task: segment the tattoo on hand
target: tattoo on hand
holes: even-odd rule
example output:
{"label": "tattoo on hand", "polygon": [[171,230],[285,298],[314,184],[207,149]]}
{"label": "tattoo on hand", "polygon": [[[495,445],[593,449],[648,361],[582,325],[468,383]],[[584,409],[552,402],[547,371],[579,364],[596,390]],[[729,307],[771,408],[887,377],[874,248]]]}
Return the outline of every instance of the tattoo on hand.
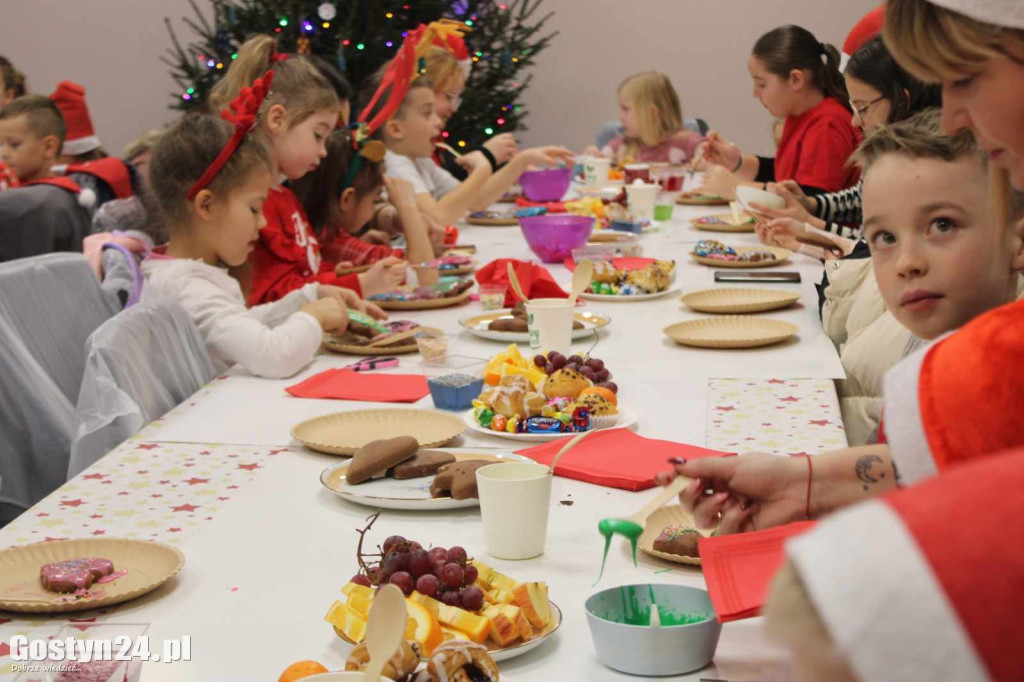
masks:
{"label": "tattoo on hand", "polygon": [[855,472],[858,479],[864,483],[863,489],[867,492],[870,484],[878,483],[882,479],[886,477],[885,472],[880,473],[877,478],[872,475],[871,470],[874,465],[883,462],[882,458],[876,455],[866,455],[859,458],[855,464]]}

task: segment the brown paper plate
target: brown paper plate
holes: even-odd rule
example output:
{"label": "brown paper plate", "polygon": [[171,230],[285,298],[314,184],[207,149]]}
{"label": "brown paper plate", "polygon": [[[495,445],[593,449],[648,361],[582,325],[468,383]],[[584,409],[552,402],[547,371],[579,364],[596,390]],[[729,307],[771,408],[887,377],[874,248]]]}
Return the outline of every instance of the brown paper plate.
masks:
{"label": "brown paper plate", "polygon": [[483,218],[470,216],[466,218],[466,224],[478,226],[501,226],[505,227],[518,225],[518,219],[513,216],[507,217],[499,217]]}
{"label": "brown paper plate", "polygon": [[[0,611],[12,611],[29,613],[57,613],[79,611],[125,602],[148,593],[160,586],[180,571],[184,563],[184,556],[178,549],[162,543],[128,539],[96,538],[52,541],[13,547],[0,551]],[[109,583],[95,584],[89,589],[87,598],[76,599],[70,594],[59,594],[45,590],[40,583],[40,569],[44,564],[84,557],[101,557],[113,561],[115,571],[128,570],[127,574]]]}
{"label": "brown paper plate", "polygon": [[678,344],[698,347],[724,349],[754,348],[776,344],[796,335],[798,330],[794,324],[772,319],[737,316],[721,316],[694,320],[675,324],[665,328],[666,335]]}
{"label": "brown paper plate", "polygon": [[800,298],[800,292],[781,290],[746,288],[719,288],[692,292],[683,296],[682,301],[686,306],[697,312],[724,314],[737,314],[762,312],[788,307]]}
{"label": "brown paper plate", "polygon": [[754,247],[733,247],[739,257],[746,253],[757,251],[770,252],[776,256],[776,260],[768,260],[754,261],[742,259],[731,261],[699,256],[692,252],[691,257],[695,262],[712,267],[742,269],[770,267],[784,264],[792,255],[791,251],[780,247],[766,246],[762,245]]}
{"label": "brown paper plate", "polygon": [[[384,356],[399,355],[417,352],[418,348],[414,338],[407,339],[397,346],[365,346],[340,343],[334,335],[325,333],[322,345],[323,350],[344,354],[364,356]],[[431,327],[419,327],[424,332],[441,334],[441,330]]]}
{"label": "brown paper plate", "polygon": [[699,530],[704,537],[710,537],[710,531],[702,531],[695,526],[692,516],[680,505],[670,505],[661,508],[656,511],[648,518],[643,532],[638,540],[637,547],[645,553],[675,563],[700,566],[701,562],[700,557],[689,557],[671,554],[654,550],[653,545],[655,540],[665,527],[674,524],[679,524]]}
{"label": "brown paper plate", "polygon": [[677,198],[677,203],[681,205],[700,206],[708,206],[729,205],[729,199],[722,197],[694,194],[690,195],[682,194]]}
{"label": "brown paper plate", "polygon": [[691,220],[690,222],[693,227],[698,230],[719,232],[742,233],[755,232],[755,223],[752,216],[749,213],[741,212],[741,216],[745,217],[745,222],[738,224],[734,222],[732,212],[705,216]]}
{"label": "brown paper plate", "polygon": [[291,432],[292,437],[311,449],[330,454],[352,455],[361,447],[372,441],[404,435],[415,437],[422,449],[442,446],[460,435],[467,426],[459,416],[436,411],[402,408],[398,409],[372,409],[328,414],[302,422],[294,427]]}
{"label": "brown paper plate", "polygon": [[611,230],[600,230],[592,233],[588,239],[588,243],[610,243],[631,242],[636,240],[641,236],[634,233],[623,232]]}
{"label": "brown paper plate", "polygon": [[471,290],[467,290],[456,296],[433,299],[409,301],[372,301],[384,310],[403,311],[425,310],[451,307],[459,305],[467,301],[472,294]]}

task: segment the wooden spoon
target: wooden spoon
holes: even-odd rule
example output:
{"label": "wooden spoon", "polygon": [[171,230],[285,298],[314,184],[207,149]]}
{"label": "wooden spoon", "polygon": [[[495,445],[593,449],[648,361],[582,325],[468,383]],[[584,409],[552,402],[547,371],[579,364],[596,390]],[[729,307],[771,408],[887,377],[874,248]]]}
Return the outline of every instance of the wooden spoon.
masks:
{"label": "wooden spoon", "polygon": [[514,270],[513,264],[511,262],[507,264],[508,277],[513,290],[524,303],[530,299],[524,294]]}
{"label": "wooden spoon", "polygon": [[589,259],[584,259],[577,263],[573,276],[571,291],[569,298],[569,302],[570,306],[575,306],[577,298],[587,287],[591,283],[593,274],[593,262]]}
{"label": "wooden spoon", "polygon": [[369,658],[363,677],[363,682],[379,682],[384,665],[395,654],[403,639],[407,617],[407,607],[404,595],[398,587],[390,583],[380,588],[373,599],[368,616],[365,634],[366,647]]}
{"label": "wooden spoon", "polygon": [[594,432],[593,430],[580,433],[568,441],[559,451],[553,459],[549,467],[548,475],[553,475],[556,466],[559,461],[567,452],[578,444],[585,437]]}

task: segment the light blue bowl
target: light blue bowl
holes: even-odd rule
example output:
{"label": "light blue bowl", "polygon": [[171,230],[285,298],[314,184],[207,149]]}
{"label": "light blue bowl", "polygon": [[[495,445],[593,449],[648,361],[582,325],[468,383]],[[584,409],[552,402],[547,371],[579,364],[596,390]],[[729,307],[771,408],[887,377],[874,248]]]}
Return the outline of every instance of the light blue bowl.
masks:
{"label": "light blue bowl", "polygon": [[[592,595],[585,604],[588,623],[598,658],[605,665],[615,670],[633,675],[654,676],[678,675],[703,668],[713,659],[722,627],[715,614],[706,590],[670,584],[640,584],[611,588]],[[658,606],[662,626],[655,628],[649,627],[652,599]]]}

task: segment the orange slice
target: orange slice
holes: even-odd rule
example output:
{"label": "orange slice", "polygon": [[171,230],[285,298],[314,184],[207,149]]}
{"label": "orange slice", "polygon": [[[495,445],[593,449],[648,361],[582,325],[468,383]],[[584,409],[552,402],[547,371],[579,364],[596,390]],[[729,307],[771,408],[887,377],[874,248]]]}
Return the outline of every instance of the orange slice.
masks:
{"label": "orange slice", "polygon": [[[440,623],[429,610],[417,602],[407,599],[407,608],[408,618],[405,638],[414,640],[420,644],[425,655],[430,656],[436,647],[444,641],[444,636]],[[410,634],[410,626],[413,626]]]}

